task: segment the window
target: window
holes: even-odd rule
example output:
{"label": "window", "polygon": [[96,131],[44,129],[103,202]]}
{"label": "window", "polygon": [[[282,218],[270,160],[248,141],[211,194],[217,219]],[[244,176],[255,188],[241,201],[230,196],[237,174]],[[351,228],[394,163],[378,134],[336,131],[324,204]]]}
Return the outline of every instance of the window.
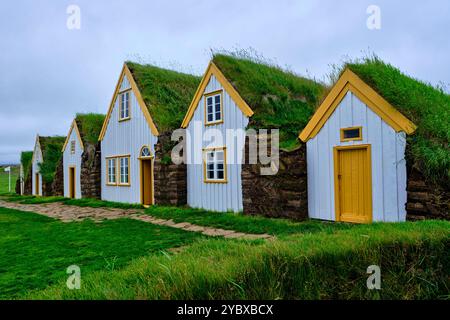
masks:
{"label": "window", "polygon": [[362,140],[362,127],[351,127],[349,128],[343,128],[342,127],[340,137],[341,135],[341,141],[347,141]]}
{"label": "window", "polygon": [[117,183],[116,178],[117,173],[116,172],[116,158],[111,158],[107,159],[107,164],[108,168],[107,169],[107,173],[108,177],[107,178],[108,184],[113,185],[114,185]]}
{"label": "window", "polygon": [[129,157],[121,157],[120,159],[119,157],[120,165],[120,179],[119,184],[122,185],[129,185]]}
{"label": "window", "polygon": [[130,119],[130,91],[128,91],[121,93],[119,96],[119,121]]}
{"label": "window", "polygon": [[141,151],[140,157],[145,158],[151,157],[151,153],[150,149],[146,146],[144,146]]}
{"label": "window", "polygon": [[76,149],[75,141],[71,141],[70,148],[70,152],[71,154],[75,154],[75,147]]}
{"label": "window", "polygon": [[226,168],[226,150],[223,146],[223,148],[218,148],[204,149],[204,181],[208,183],[227,183]]}
{"label": "window", "polygon": [[222,105],[223,95],[223,91],[222,90],[210,93],[205,95],[205,120],[207,125],[221,123],[223,122]]}

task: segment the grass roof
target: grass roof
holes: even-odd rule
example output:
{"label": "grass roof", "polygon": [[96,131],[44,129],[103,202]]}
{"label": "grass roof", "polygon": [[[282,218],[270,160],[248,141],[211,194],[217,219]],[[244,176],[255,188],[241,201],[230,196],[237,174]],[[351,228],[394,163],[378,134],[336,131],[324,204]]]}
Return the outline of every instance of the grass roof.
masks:
{"label": "grass roof", "polygon": [[23,168],[24,177],[26,178],[29,172],[29,170],[31,166],[33,154],[33,151],[23,151],[25,152],[21,152],[21,154],[20,161]]}
{"label": "grass roof", "polygon": [[54,178],[57,166],[62,157],[62,153],[61,150],[64,144],[66,137],[59,136],[45,137],[39,136],[39,141],[43,157],[43,162],[39,166],[39,170],[43,180],[48,183],[52,182]]}
{"label": "grass roof", "polygon": [[105,115],[101,114],[90,113],[86,114],[77,114],[75,120],[77,124],[83,144],[89,143],[92,144],[96,144],[102,128],[105,117]]}
{"label": "grass roof", "polygon": [[274,64],[264,61],[260,58],[253,57],[245,53],[217,53],[213,55],[213,61],[254,112],[254,114],[250,119],[249,127],[257,129],[280,129],[280,147],[286,149],[292,149],[299,145],[298,133],[305,126],[312,115],[324,91],[323,84],[300,76],[290,71],[285,70]]}
{"label": "grass roof", "polygon": [[179,128],[194,95],[201,81],[200,77],[157,67],[149,64],[143,65],[128,61],[126,64],[130,70],[137,85],[141,93],[143,99],[160,133],[170,131]]}
{"label": "grass roof", "polygon": [[374,55],[358,62],[349,63],[345,65],[401,112],[418,126],[416,133],[407,138],[410,148],[409,160],[413,160],[413,164],[424,173],[425,177],[434,181],[443,182],[448,186],[450,179],[450,96],[441,89],[408,76],[393,66],[384,62]]}

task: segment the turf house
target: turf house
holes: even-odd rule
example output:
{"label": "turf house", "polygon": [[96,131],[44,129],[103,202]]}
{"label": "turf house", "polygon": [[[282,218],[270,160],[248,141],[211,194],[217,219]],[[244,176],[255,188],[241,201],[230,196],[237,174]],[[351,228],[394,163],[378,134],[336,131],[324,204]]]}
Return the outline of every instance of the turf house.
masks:
{"label": "turf house", "polygon": [[447,217],[450,203],[448,190],[450,161],[449,140],[450,98],[443,91],[407,76],[376,58],[371,58],[359,63],[349,63],[299,137],[307,144],[308,190],[308,209],[310,218],[351,222],[366,222],[379,221],[392,222],[429,217]]}
{"label": "turf house", "polygon": [[108,111],[99,137],[102,152],[101,163],[102,172],[101,181],[101,199],[112,201],[130,203],[140,203],[144,205],[163,204],[182,205],[186,203],[186,166],[173,164],[169,155],[172,148],[171,132],[179,127],[190,101],[200,81],[198,77],[148,65],[126,62],[123,67]]}
{"label": "turf house", "polygon": [[18,177],[16,181],[15,192],[21,195],[32,195],[32,189],[31,164],[33,155],[33,151],[22,151],[20,159],[20,172]]}
{"label": "turf house", "polygon": [[58,183],[57,168],[62,156],[61,150],[66,138],[60,136],[44,137],[37,135],[34,148],[31,167],[32,195],[43,196],[50,196],[54,194],[54,188],[55,182]]}
{"label": "turf house", "polygon": [[100,145],[98,139],[104,120],[105,116],[100,114],[77,114],[72,123],[62,150],[63,154],[63,179],[64,197],[79,199],[83,197],[94,198],[100,198],[101,194],[101,154]]}
{"label": "turf house", "polygon": [[[307,214],[306,163],[304,159],[305,147],[297,138],[299,129],[305,126],[314,109],[324,88],[321,84],[259,60],[238,55],[220,53],[213,56],[183,121],[182,126],[187,130],[186,157],[188,159],[187,172],[188,206],[223,212],[227,211],[240,212],[247,214],[260,214],[275,217],[305,218]],[[259,161],[249,161],[249,136],[227,137],[227,131],[245,130],[250,128],[257,129],[279,129],[280,160],[275,175],[261,175],[261,169],[268,166]],[[211,129],[222,132],[222,141],[207,141],[201,138],[201,144],[198,139]],[[259,140],[266,135],[258,130],[255,139]],[[267,146],[270,151],[271,140]]]}

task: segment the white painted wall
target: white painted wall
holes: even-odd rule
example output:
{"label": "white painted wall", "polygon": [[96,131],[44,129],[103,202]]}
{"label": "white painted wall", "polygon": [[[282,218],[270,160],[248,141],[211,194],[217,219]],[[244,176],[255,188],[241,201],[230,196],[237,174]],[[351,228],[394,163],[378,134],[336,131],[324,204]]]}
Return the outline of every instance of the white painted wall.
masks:
{"label": "white painted wall", "polygon": [[[81,176],[81,159],[83,151],[81,145],[77,136],[76,127],[72,130],[66,148],[63,153],[63,159],[64,191],[64,197],[70,197],[69,174],[69,167],[75,167],[75,198],[78,199],[82,197],[81,190],[81,184],[80,180]],[[71,155],[71,142],[75,140],[75,153]]]}
{"label": "white painted wall", "polygon": [[[240,129],[245,130],[248,124],[248,119],[237,106],[226,91],[224,89],[223,100],[223,108],[224,122],[221,124],[205,127],[204,98],[201,99],[187,128],[186,151],[186,155],[188,159],[194,159],[195,156],[202,156],[202,149],[206,147],[221,147],[225,145],[227,148],[227,171],[228,183],[224,184],[212,183],[203,183],[203,164],[187,164],[187,189],[188,205],[192,207],[223,212],[228,211],[239,212],[243,210],[241,174],[241,166],[238,161],[238,156],[237,143],[234,144],[235,148],[231,148],[231,142],[226,136],[226,129]],[[216,129],[222,132],[225,141],[221,142],[209,143],[204,141],[201,143],[193,143],[196,134],[202,136],[206,129]],[[204,93],[215,91],[223,88],[218,80],[213,75],[206,88]],[[200,121],[202,125],[197,125],[197,130],[195,127],[195,121]],[[245,141],[245,137],[239,140],[243,147]]]}
{"label": "white painted wall", "polygon": [[[127,121],[119,122],[118,107],[118,99],[116,99],[104,138],[101,143],[102,157],[101,178],[102,182],[101,189],[102,199],[104,200],[128,203],[140,203],[140,170],[138,157],[142,146],[148,145],[154,155],[154,147],[157,142],[157,138],[152,134],[147,121],[138,103],[134,93],[130,94],[130,109],[131,119]],[[106,157],[121,155],[127,155],[130,154],[130,180],[131,186],[126,187],[122,186],[110,186],[106,185],[107,181],[106,173]],[[121,90],[125,89],[129,87],[129,83],[125,76],[121,86]]]}
{"label": "white painted wall", "polygon": [[36,144],[35,144],[33,157],[32,168],[32,195],[42,195],[42,176],[39,174],[39,186],[37,191],[36,188],[36,184],[35,179],[36,173],[40,173],[39,172],[39,164],[42,163],[43,157],[42,159],[42,154],[39,143],[37,141],[39,140],[36,140]]}
{"label": "white painted wall", "polygon": [[[370,144],[371,148],[373,221],[406,221],[406,165],[405,156],[406,136],[404,132],[397,132],[384,121],[358,98],[349,91],[328,120],[316,136],[307,142],[308,209],[310,217],[327,220],[335,220],[335,206],[333,146],[341,146],[363,144]],[[340,142],[340,128],[351,127],[354,126],[362,126],[363,141]]]}

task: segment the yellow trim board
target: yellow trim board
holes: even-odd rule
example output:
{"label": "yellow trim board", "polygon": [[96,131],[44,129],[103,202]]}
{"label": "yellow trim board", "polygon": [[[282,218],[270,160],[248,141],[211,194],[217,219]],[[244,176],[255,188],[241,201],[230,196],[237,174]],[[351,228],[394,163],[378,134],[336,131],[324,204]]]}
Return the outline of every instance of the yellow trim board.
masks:
{"label": "yellow trim board", "polygon": [[219,82],[227,93],[228,93],[239,108],[247,117],[251,117],[254,113],[253,111],[239,94],[237,91],[226,78],[216,65],[211,61],[208,66],[199,86],[189,107],[181,126],[183,128],[187,128],[194,114],[194,113],[198,106],[200,101],[203,97],[206,88],[209,82],[212,75],[214,75]]}
{"label": "yellow trim board", "polygon": [[332,114],[349,90],[354,94],[373,111],[378,115],[397,132],[402,131],[408,134],[412,134],[416,130],[417,126],[402,114],[374,90],[349,69],[346,69],[308,123],[298,137],[304,142],[314,137],[320,130]]}
{"label": "yellow trim board", "polygon": [[71,134],[74,128],[76,131],[77,137],[79,141],[81,148],[81,150],[84,150],[84,145],[82,141],[80,133],[75,119],[74,119],[72,123],[69,131],[62,149],[62,152],[64,152],[67,146],[70,139]]}
{"label": "yellow trim board", "polygon": [[[109,107],[108,112],[105,118],[102,129],[99,136],[99,141],[102,141],[106,133],[107,126],[108,126],[117,97],[120,91],[120,86],[125,75],[130,83],[132,92],[133,92],[142,111],[146,119],[151,131],[154,136],[158,136],[159,133],[155,125],[146,105],[143,99],[135,81],[129,69],[126,64],[124,64],[118,81]],[[131,109],[130,112],[131,115]]]}

